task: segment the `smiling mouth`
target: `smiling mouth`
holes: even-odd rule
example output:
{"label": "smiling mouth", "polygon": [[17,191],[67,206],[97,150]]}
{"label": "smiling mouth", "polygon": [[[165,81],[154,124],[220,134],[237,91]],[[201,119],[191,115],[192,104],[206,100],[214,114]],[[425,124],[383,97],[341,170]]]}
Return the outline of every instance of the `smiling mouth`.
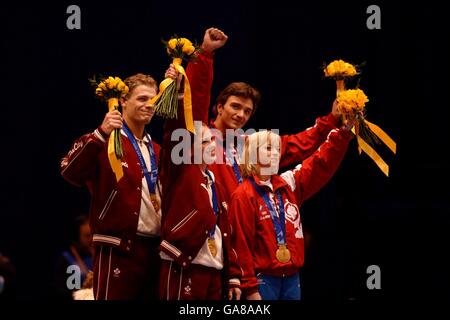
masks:
{"label": "smiling mouth", "polygon": [[142,111],[143,114],[147,116],[151,116],[155,113],[154,112],[150,110],[146,111],[148,110],[146,110]]}

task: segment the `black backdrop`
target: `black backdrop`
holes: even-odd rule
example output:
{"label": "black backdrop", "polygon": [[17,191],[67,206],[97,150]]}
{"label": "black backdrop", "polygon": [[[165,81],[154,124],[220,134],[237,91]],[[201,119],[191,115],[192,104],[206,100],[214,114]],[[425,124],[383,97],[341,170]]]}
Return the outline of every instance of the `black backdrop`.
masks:
{"label": "black backdrop", "polygon": [[[304,300],[390,299],[450,295],[447,230],[450,226],[450,208],[446,151],[449,137],[447,130],[448,52],[445,47],[450,35],[445,11],[440,5],[429,1],[420,5],[405,3],[364,2],[354,3],[339,1],[331,4],[318,1],[293,3],[280,1],[267,4],[234,1],[177,3],[172,1],[123,2],[119,4],[104,2],[61,1],[60,3],[13,3],[1,5],[1,29],[2,125],[1,154],[0,251],[11,258],[17,269],[17,297],[21,299],[46,298],[55,255],[68,243],[70,222],[77,214],[88,212],[89,198],[88,191],[71,186],[59,176],[59,160],[68,150],[74,139],[99,125],[107,108],[96,100],[87,79],[96,74],[125,76],[138,72],[150,73],[160,81],[169,61],[160,41],[176,33],[201,42],[205,28],[212,26],[220,27],[229,35],[229,42],[216,54],[213,98],[230,81],[247,81],[261,90],[263,97],[259,110],[247,126],[255,128],[278,128],[282,134],[298,132],[313,124],[315,117],[329,112],[335,91],[335,83],[322,77],[321,65],[338,57],[357,64],[365,61],[360,85],[369,97],[368,119],[384,128],[397,143],[398,153],[394,156],[381,147],[377,149],[391,166],[391,175],[387,179],[365,155],[358,156],[356,142],[352,142],[341,167],[330,183],[304,206],[302,212],[304,227],[311,235],[302,276]],[[81,30],[68,30],[66,8],[73,3],[81,7]],[[368,30],[366,9],[372,3],[381,7],[381,30]],[[368,290],[366,269],[370,264],[381,267],[381,290]],[[149,127],[154,139],[160,141],[162,121],[155,118]]]}

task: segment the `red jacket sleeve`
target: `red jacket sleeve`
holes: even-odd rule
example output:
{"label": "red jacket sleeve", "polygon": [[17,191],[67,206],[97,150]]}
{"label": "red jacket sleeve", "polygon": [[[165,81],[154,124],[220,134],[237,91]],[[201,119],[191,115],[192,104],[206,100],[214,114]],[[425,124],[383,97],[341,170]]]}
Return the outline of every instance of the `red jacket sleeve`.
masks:
{"label": "red jacket sleeve", "polygon": [[294,190],[298,198],[300,204],[320,190],[331,178],[339,166],[344,156],[352,136],[350,132],[340,129],[330,131],[327,139],[314,154],[304,161],[293,170],[289,170],[281,175],[284,180],[288,182],[292,190]]}
{"label": "red jacket sleeve", "polygon": [[[200,54],[195,62],[190,62],[187,67],[186,73],[190,83],[191,88],[193,116],[194,121],[201,121],[207,124],[210,99],[210,95],[213,78],[213,54],[205,52]],[[183,104],[182,100],[179,100],[178,115],[176,119],[169,119],[165,121],[164,128],[161,161],[161,175],[163,190],[171,187],[176,177],[180,175],[181,171],[180,166],[174,165],[171,160],[171,154],[174,147],[180,141],[172,141],[172,132],[180,128],[185,128],[185,118]]]}
{"label": "red jacket sleeve", "polygon": [[104,148],[108,138],[99,127],[93,133],[87,134],[81,137],[74,142],[71,149],[65,157],[60,161],[60,168],[62,176],[69,182],[75,185],[80,186],[84,185],[90,179],[91,179],[95,172],[98,164],[98,156],[102,149]]}
{"label": "red jacket sleeve", "polygon": [[314,126],[294,135],[287,135],[281,136],[281,151],[280,168],[287,167],[294,164],[300,163],[314,153],[317,149],[325,140],[329,132],[337,126],[339,118],[334,116],[331,113],[325,116],[317,118]]}
{"label": "red jacket sleeve", "polygon": [[258,285],[254,270],[253,257],[254,248],[253,247],[256,230],[255,215],[253,206],[250,200],[242,188],[232,194],[229,213],[231,225],[233,229],[231,237],[231,247],[237,259],[230,259],[230,268],[229,283],[231,287],[238,285],[249,294],[258,290]]}
{"label": "red jacket sleeve", "polygon": [[208,113],[210,104],[212,83],[213,81],[213,53],[205,52],[199,54],[195,62],[190,62],[187,67],[186,72],[191,88],[193,112],[194,120],[199,120],[207,124],[208,124]]}

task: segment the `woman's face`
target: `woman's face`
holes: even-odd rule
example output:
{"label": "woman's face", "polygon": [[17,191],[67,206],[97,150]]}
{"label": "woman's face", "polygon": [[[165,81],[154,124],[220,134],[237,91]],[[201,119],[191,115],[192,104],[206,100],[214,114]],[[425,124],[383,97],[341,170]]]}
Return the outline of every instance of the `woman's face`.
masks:
{"label": "woman's face", "polygon": [[267,137],[266,141],[262,141],[259,145],[258,152],[258,163],[257,163],[260,175],[272,175],[278,173],[280,157],[280,144],[279,137],[269,134]]}
{"label": "woman's face", "polygon": [[216,158],[216,147],[215,138],[212,133],[208,126],[203,124],[200,136],[196,135],[190,150],[192,160],[194,164],[211,164],[215,162]]}

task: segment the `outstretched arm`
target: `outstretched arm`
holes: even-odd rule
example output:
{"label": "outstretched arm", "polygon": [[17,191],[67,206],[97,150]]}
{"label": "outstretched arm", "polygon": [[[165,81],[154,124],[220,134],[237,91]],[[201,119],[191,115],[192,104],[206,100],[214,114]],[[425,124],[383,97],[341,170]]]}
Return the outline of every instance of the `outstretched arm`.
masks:
{"label": "outstretched arm", "polygon": [[211,97],[211,90],[213,79],[213,56],[215,51],[225,45],[228,37],[224,32],[216,28],[210,28],[205,31],[202,46],[201,44],[202,53],[199,54],[196,61],[188,64],[186,72],[190,82],[192,97],[192,101],[194,120],[199,120],[207,123],[208,119],[208,113]]}
{"label": "outstretched arm", "polygon": [[[199,54],[195,62],[190,62],[187,67],[186,73],[190,83],[192,102],[192,111],[194,121],[201,121],[207,124],[211,90],[213,78],[213,54],[215,50],[223,46],[228,38],[221,30],[214,28],[210,28],[205,31],[202,47],[203,52]],[[172,132],[179,128],[185,128],[185,123],[184,108],[182,107],[183,101],[179,100],[178,114],[177,119],[167,119],[164,126],[163,143],[163,152],[161,156],[161,177],[163,181],[163,189],[170,188],[175,179],[179,174],[179,166],[173,165],[171,161],[171,154],[172,150],[177,143],[171,140]],[[165,77],[182,80],[172,64],[166,71]]]}
{"label": "outstretched arm", "polygon": [[313,154],[326,139],[330,131],[338,126],[340,121],[339,118],[339,114],[336,101],[334,101],[331,112],[325,116],[317,118],[314,126],[296,134],[290,135],[285,135],[281,137],[282,146],[281,147],[281,151],[280,168],[286,167],[301,162]]}
{"label": "outstretched arm", "polygon": [[319,191],[331,178],[339,166],[347,150],[348,144],[352,137],[352,133],[350,131],[351,125],[338,129],[332,130],[325,141],[314,154],[300,164],[293,170],[286,171],[280,176],[289,184],[291,188],[297,195],[299,203],[301,203]]}

